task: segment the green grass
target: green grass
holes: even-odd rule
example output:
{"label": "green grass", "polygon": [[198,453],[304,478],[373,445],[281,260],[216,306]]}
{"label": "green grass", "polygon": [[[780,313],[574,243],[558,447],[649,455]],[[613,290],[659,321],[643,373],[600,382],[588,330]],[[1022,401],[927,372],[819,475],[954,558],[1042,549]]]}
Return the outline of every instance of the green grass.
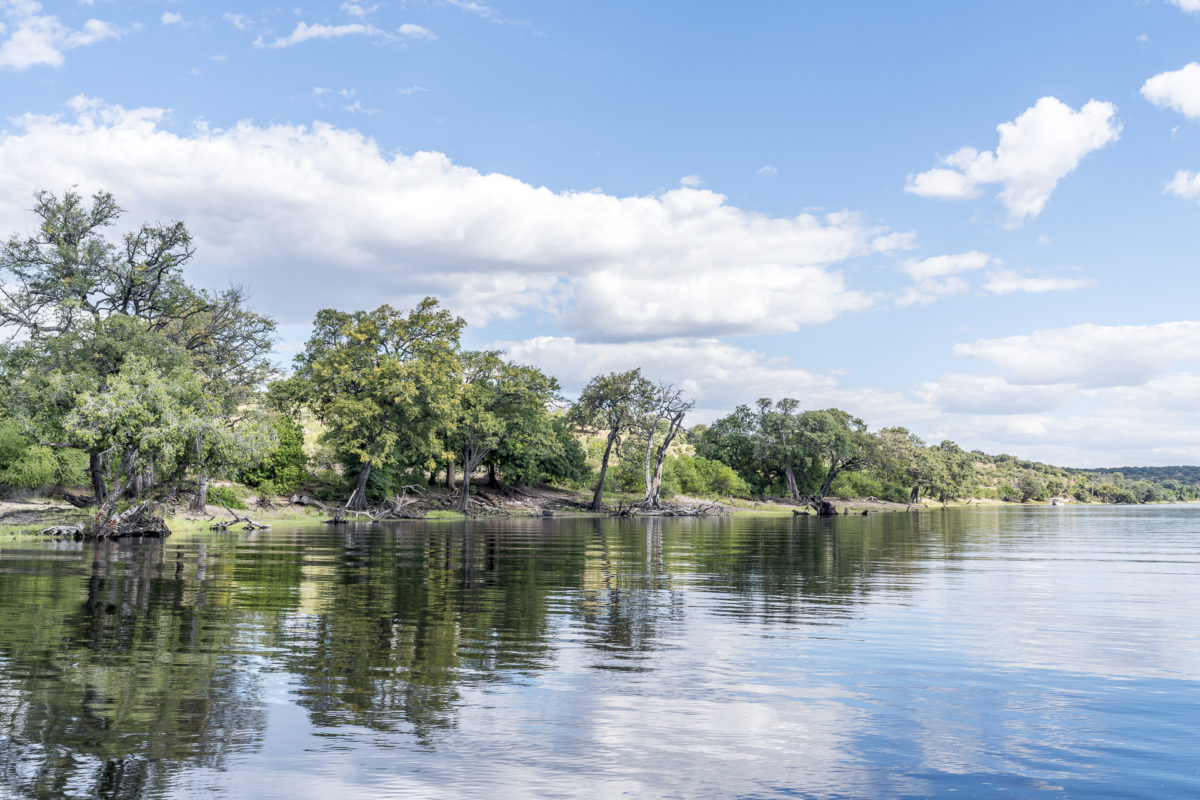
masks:
{"label": "green grass", "polygon": [[470,517],[457,511],[445,509],[434,509],[426,513],[424,519],[433,520],[462,520],[469,519]]}

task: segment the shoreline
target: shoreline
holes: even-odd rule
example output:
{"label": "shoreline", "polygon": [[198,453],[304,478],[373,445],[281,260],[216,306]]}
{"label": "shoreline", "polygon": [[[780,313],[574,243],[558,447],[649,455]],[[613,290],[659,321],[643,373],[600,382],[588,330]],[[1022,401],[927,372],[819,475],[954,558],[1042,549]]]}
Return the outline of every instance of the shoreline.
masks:
{"label": "shoreline", "polygon": [[[485,491],[471,498],[482,497],[486,505],[480,514],[466,515],[445,508],[454,493],[434,488],[414,510],[418,517],[385,520],[389,522],[459,522],[475,520],[520,519],[608,518],[616,516],[608,512],[593,512],[584,507],[590,498],[589,492],[540,488],[515,490],[514,497],[506,499]],[[77,523],[88,518],[89,512],[50,498],[35,497],[20,501],[0,501],[0,533],[37,535],[41,530],[52,525]],[[839,510],[836,516],[858,516],[885,513],[917,513],[947,508],[960,509],[1011,507],[1056,507],[1049,501],[1018,503],[990,499],[968,498],[946,503],[927,501],[915,504],[898,503],[870,497],[852,498],[830,497],[829,501]],[[744,517],[816,516],[807,507],[779,499],[752,500],[728,498],[724,501],[678,495],[668,504],[672,508],[683,510],[717,503],[723,512],[711,516]],[[274,507],[253,507],[235,510],[239,517],[247,517],[266,525],[307,522],[325,524],[329,514],[314,507],[287,502],[281,499]],[[185,508],[175,508],[162,518],[172,533],[221,532],[214,524],[229,520],[229,513],[219,506],[210,504],[209,513],[201,517]],[[615,509],[619,503],[627,504],[641,498],[614,494],[606,507]],[[1099,506],[1112,504],[1071,501],[1061,506]],[[630,514],[630,518],[657,516],[689,516],[683,513],[676,515]],[[239,522],[229,526],[228,530],[242,532],[245,527]]]}

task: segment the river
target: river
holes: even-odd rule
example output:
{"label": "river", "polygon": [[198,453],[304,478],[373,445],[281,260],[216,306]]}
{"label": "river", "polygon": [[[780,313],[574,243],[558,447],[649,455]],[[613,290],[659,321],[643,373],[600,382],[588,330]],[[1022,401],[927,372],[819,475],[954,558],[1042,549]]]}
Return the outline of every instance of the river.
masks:
{"label": "river", "polygon": [[1200,506],[943,509],[840,518],[574,519],[407,523],[385,526],[282,525],[260,533],[180,534],[161,542],[65,543],[0,536],[0,798],[266,798],[354,800],[385,798],[855,798],[991,797],[1158,798],[1200,796]]}

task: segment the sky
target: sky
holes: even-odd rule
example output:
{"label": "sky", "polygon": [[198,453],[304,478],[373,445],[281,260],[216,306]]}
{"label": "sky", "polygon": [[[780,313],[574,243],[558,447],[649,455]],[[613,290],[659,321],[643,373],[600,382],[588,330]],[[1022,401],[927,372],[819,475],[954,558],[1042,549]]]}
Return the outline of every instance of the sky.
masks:
{"label": "sky", "polygon": [[0,0],[0,233],[29,233],[34,191],[110,191],[127,212],[121,224],[182,219],[198,243],[188,277],[201,286],[247,285],[255,307],[279,321],[281,364],[300,350],[318,308],[408,307],[428,294],[468,321],[467,347],[496,348],[554,374],[572,396],[595,374],[639,366],[652,379],[680,383],[697,401],[691,424],[709,421],[761,397],[795,397],[803,408],[843,407],[875,428],[904,425],[932,444],[948,438],[968,448],[1081,467],[1200,463],[1200,0],[1078,0],[1074,2],[697,2],[404,0],[271,5],[173,0]]}

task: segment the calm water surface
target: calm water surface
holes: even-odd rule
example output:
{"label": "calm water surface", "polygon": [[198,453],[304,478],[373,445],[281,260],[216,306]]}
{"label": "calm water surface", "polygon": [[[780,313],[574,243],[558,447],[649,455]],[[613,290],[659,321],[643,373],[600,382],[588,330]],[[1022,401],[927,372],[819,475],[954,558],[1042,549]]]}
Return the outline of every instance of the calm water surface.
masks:
{"label": "calm water surface", "polygon": [[1200,797],[1200,507],[1161,507],[992,509],[836,518],[697,520],[554,520],[336,528],[314,525],[247,534],[176,535],[163,542],[99,544],[0,538],[0,798],[358,798]]}

